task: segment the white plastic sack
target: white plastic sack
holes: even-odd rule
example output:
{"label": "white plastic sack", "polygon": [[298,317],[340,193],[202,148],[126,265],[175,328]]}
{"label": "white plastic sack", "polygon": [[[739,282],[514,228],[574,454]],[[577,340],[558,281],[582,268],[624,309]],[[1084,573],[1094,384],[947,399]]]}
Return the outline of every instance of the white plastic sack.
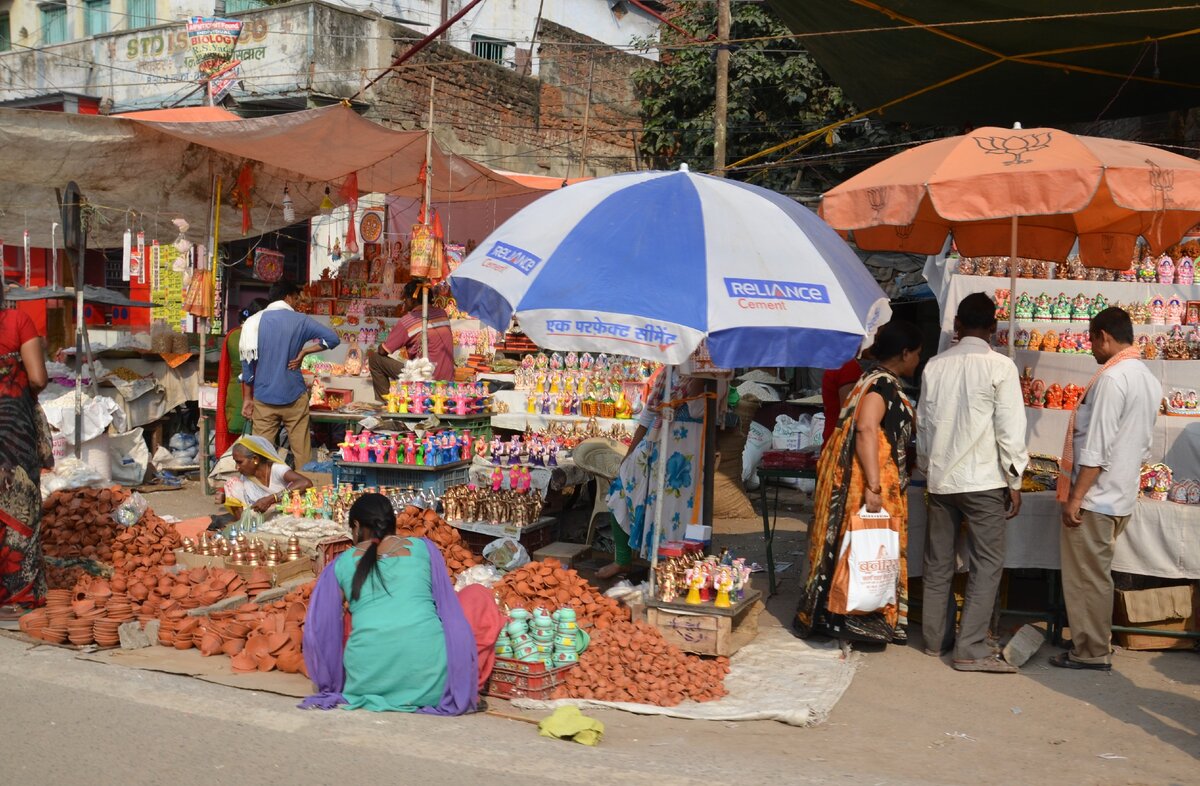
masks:
{"label": "white plastic sack", "polygon": [[772,433],[772,448],[776,450],[798,450],[807,445],[809,435],[810,419],[807,415],[797,420],[781,413],[776,419],[776,424]]}
{"label": "white plastic sack", "polygon": [[149,451],[144,438],[142,428],[137,428],[124,434],[110,435],[108,446],[113,481],[126,486],[138,486],[144,481],[150,459]]}
{"label": "white plastic sack", "polygon": [[525,547],[516,540],[509,537],[501,537],[485,545],[482,551],[482,556],[502,571],[507,572],[517,569],[530,562],[530,557]]}
{"label": "white plastic sack", "polygon": [[42,473],[41,480],[41,487],[43,499],[56,491],[64,489],[71,489],[103,484],[103,478],[92,467],[72,456],[57,461],[53,472]]}
{"label": "white plastic sack", "polygon": [[826,421],[824,413],[818,413],[811,416],[810,427],[808,438],[804,447],[813,447],[818,448],[822,446],[824,437],[823,436]]}
{"label": "white plastic sack", "polygon": [[[895,603],[900,556],[899,533],[885,525],[875,528],[850,530],[843,537],[840,554],[849,550],[849,577],[847,597],[847,612],[873,612]],[[864,507],[858,514],[863,520],[878,520],[886,523],[890,517],[887,512],[869,513]]]}
{"label": "white plastic sack", "polygon": [[467,586],[478,584],[491,588],[503,578],[503,574],[493,565],[476,565],[464,571],[457,576],[455,583],[455,590],[460,591]]}
{"label": "white plastic sack", "polygon": [[[87,442],[104,433],[111,423],[117,430],[123,430],[125,425],[125,414],[112,399],[102,396],[93,399],[85,394],[83,398],[82,441]],[[39,399],[45,413],[48,423],[64,436],[70,445],[75,445],[75,428],[74,391],[53,399]]]}
{"label": "white plastic sack", "polygon": [[758,486],[756,471],[764,453],[769,449],[773,442],[773,433],[764,426],[756,422],[751,422],[743,452],[742,479],[748,490],[752,490]]}

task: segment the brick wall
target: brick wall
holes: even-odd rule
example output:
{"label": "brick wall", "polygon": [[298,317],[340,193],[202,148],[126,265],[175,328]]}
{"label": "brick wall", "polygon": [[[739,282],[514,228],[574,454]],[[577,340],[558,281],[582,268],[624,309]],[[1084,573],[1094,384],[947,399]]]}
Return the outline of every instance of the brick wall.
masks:
{"label": "brick wall", "polygon": [[[592,100],[588,118],[587,175],[600,175],[635,169],[634,140],[640,126],[630,78],[632,71],[650,62],[610,48],[557,24],[543,22],[539,36],[540,78],[530,77],[442,44],[432,44],[375,87],[373,106],[367,116],[407,129],[424,127],[428,105],[430,77],[436,78],[434,112],[435,136],[448,148],[499,169],[556,176],[579,175],[585,109],[588,103],[589,67],[591,74]],[[415,32],[394,24],[393,36],[411,38]],[[392,57],[406,50],[408,41],[397,41]]]}

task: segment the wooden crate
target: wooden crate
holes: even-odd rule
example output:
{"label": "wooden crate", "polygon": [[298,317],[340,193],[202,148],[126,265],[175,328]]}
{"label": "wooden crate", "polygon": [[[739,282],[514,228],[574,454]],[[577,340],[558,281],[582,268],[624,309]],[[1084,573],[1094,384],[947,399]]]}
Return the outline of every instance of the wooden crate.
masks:
{"label": "wooden crate", "polygon": [[720,656],[730,656],[757,636],[757,617],[764,608],[763,602],[759,599],[749,604],[734,616],[721,615],[704,612],[694,613],[650,606],[646,610],[646,620],[658,628],[668,642],[687,652],[703,655]]}

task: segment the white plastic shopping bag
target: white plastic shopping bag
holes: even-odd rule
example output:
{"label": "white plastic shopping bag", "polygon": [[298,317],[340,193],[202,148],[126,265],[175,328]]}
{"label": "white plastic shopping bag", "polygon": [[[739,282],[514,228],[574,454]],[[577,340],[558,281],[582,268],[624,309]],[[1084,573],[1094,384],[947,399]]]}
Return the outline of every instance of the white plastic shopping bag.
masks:
{"label": "white plastic shopping bag", "polygon": [[837,614],[872,613],[896,603],[900,561],[900,538],[892,518],[884,509],[874,514],[864,508],[851,516],[842,540],[839,556],[830,587],[827,604],[829,611]]}

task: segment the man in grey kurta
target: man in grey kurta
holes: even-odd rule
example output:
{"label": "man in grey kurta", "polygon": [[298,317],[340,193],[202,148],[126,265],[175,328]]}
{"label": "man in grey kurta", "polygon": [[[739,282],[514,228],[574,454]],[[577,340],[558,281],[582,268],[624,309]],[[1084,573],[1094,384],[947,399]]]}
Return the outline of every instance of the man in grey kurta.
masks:
{"label": "man in grey kurta", "polygon": [[1096,363],[1107,364],[1123,352],[1128,356],[1101,371],[1078,406],[1072,438],[1074,459],[1070,493],[1062,509],[1061,553],[1062,579],[1073,649],[1050,659],[1051,665],[1065,668],[1111,670],[1111,634],[1114,584],[1110,573],[1115,543],[1136,508],[1141,468],[1149,457],[1163,386],[1140,359],[1130,356],[1135,334],[1127,312],[1115,307],[1104,310],[1091,320],[1089,331]]}

